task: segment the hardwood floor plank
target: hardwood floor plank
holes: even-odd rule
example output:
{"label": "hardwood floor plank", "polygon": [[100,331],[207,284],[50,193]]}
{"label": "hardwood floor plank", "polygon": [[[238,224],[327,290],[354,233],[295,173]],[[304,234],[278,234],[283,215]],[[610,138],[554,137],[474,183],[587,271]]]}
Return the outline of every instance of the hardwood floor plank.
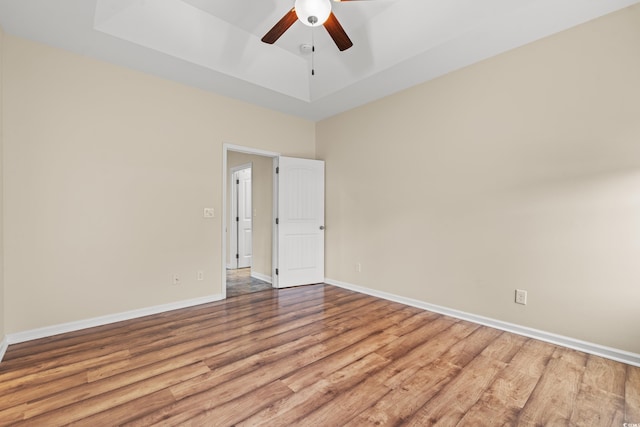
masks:
{"label": "hardwood floor plank", "polygon": [[[307,336],[295,341],[259,353],[223,366],[208,363],[213,370],[205,379],[196,379],[192,383],[180,385],[172,388],[174,395],[178,399],[197,391],[209,388],[226,381],[234,381],[242,379],[242,375],[246,374],[256,377],[260,372],[255,369],[263,367],[269,364],[269,377],[280,369],[287,371],[296,371],[302,367],[321,359],[371,335],[372,330],[384,329],[398,321],[397,316],[389,316],[369,323],[365,318],[360,326],[337,335],[330,329],[325,330],[314,336]],[[284,359],[288,356],[295,356],[288,360]]]}
{"label": "hardwood floor plank", "polygon": [[[199,402],[208,392],[215,393],[217,406],[245,394],[247,386],[258,387],[282,377],[289,371],[294,371],[323,358],[371,335],[372,331],[383,330],[409,315],[401,311],[371,322],[369,318],[359,318],[359,326],[336,335],[330,328],[314,336],[304,337],[298,340],[234,362],[223,366],[210,365],[213,370],[208,374],[172,387],[171,390],[178,402],[171,407],[142,421],[142,425],[155,422],[167,413],[179,412],[187,414],[191,411],[199,411],[198,407],[194,405],[193,399]],[[376,317],[380,314],[375,312],[371,316]]]}
{"label": "hardwood floor plank", "polygon": [[20,422],[24,419],[24,413],[29,407],[26,402],[21,402],[0,412],[0,425],[5,426],[13,426]]}
{"label": "hardwood floor plank", "polygon": [[385,300],[322,284],[297,288],[269,289],[220,301],[9,346],[6,359],[0,365],[0,425],[58,426],[149,425],[400,425],[576,425],[619,426],[640,421],[640,368],[634,367]]}
{"label": "hardwood floor plank", "polygon": [[598,389],[589,389],[581,388],[576,400],[568,425],[574,426],[591,426],[595,427],[606,426],[621,426],[624,422],[624,399]]}
{"label": "hardwood floor plank", "polygon": [[443,360],[453,365],[460,367],[464,367],[477,355],[486,350],[487,346],[503,334],[500,330],[489,328],[478,327],[466,338],[456,343],[441,356]]}
{"label": "hardwood floor plank", "polygon": [[30,402],[45,398],[60,391],[62,389],[67,389],[81,386],[87,383],[87,378],[86,373],[82,372],[70,376],[60,377],[48,382],[39,383],[38,381],[34,381],[24,387],[15,389],[11,392],[0,399],[0,420],[9,413],[4,411],[9,411],[25,402]]}
{"label": "hardwood floor plank", "polygon": [[[324,309],[323,305],[317,305],[318,301],[315,301],[316,306],[310,307],[299,305],[291,305],[293,310],[289,313],[279,315],[272,312],[260,311],[260,315],[253,317],[249,324],[243,319],[229,319],[235,327],[225,328],[223,333],[215,333],[215,329],[210,328],[202,329],[196,333],[192,332],[185,338],[165,340],[159,343],[154,343],[153,347],[144,351],[138,346],[136,353],[143,353],[125,360],[119,364],[114,364],[90,370],[88,374],[89,381],[93,381],[130,370],[151,363],[160,357],[167,358],[187,355],[188,358],[193,358],[189,354],[196,350],[205,355],[211,357],[216,354],[227,353],[232,349],[238,351],[248,348],[255,350],[260,346],[249,334],[258,331],[266,338],[271,335],[278,336],[279,341],[289,341],[303,335],[307,335],[320,330],[323,325],[307,325],[313,322],[326,318],[327,314],[331,312],[332,308]],[[208,337],[208,340],[201,340],[202,337]],[[275,342],[266,342],[266,346]],[[301,318],[287,322],[296,317]],[[183,337],[183,331],[178,336]]]}
{"label": "hardwood floor plank", "polygon": [[[57,364],[50,368],[48,364],[37,366],[27,372],[20,370],[21,376],[13,376],[9,379],[4,379],[0,381],[0,409],[6,408],[12,401],[27,397],[27,394],[21,394],[28,390],[30,393],[35,389],[45,389],[47,385],[55,380],[66,382],[64,383],[74,382],[73,377],[78,381],[87,382],[87,377],[86,370],[92,366],[102,366],[111,362],[120,360],[129,354],[127,350],[123,350],[114,353],[96,356],[94,353],[85,352],[85,360],[60,366]],[[29,394],[30,399],[34,399],[33,394]]]}
{"label": "hardwood floor plank", "polygon": [[173,371],[97,394],[82,395],[83,390],[70,389],[51,396],[45,399],[28,403],[24,415],[24,425],[60,425],[67,424],[112,408],[127,402],[163,389],[175,384],[205,373],[209,371],[208,367],[200,362],[193,365],[179,368]]}
{"label": "hardwood floor plank", "polygon": [[[456,391],[456,387],[466,388],[474,393],[474,398],[479,398],[486,388],[484,383],[480,380],[481,388],[473,385],[478,383],[478,372],[486,376],[487,382],[505,365],[522,346],[525,339],[507,333],[503,333],[479,354],[485,358],[488,368],[472,365],[477,358],[464,367],[463,375],[458,376],[459,371],[463,368],[452,368],[448,363],[446,358],[441,358],[438,363],[431,364],[419,371],[418,375],[403,384],[393,392],[411,394],[410,397],[389,398],[389,402],[381,402],[367,414],[363,414],[363,418],[385,425],[395,425],[423,412],[421,418],[417,418],[418,423],[422,422],[425,415],[434,420],[441,419],[453,423],[449,413],[449,419],[443,414],[438,415],[438,411],[449,407],[447,400],[455,401],[455,405],[462,405],[461,401],[457,395],[452,396]],[[457,422],[473,403],[468,401],[463,412],[456,413],[455,422]],[[465,378],[464,372],[472,372],[475,377]],[[419,393],[420,389],[426,389],[429,393]],[[468,400],[470,393],[462,393]],[[428,401],[430,406],[424,406]],[[395,415],[390,418],[389,414]]]}
{"label": "hardwood floor plank", "polygon": [[[386,328],[384,333],[379,335],[371,335],[360,342],[346,348],[329,356],[318,363],[311,364],[283,378],[283,382],[296,392],[337,370],[352,363],[366,354],[376,352],[384,348],[394,347],[407,351],[434,334],[444,329],[453,322],[444,321],[439,315],[419,317],[420,323],[416,323],[415,315],[389,328]],[[409,324],[417,329],[407,331],[406,324]],[[406,336],[399,337],[398,333],[406,331]],[[439,321],[432,324],[432,319]]]}
{"label": "hardwood floor plank", "polygon": [[67,375],[82,370],[84,366],[91,365],[99,366],[102,362],[107,363],[110,361],[125,358],[130,354],[129,350],[112,348],[108,346],[88,349],[67,357],[55,357],[49,361],[36,362],[19,368],[9,368],[0,375],[0,396],[11,390],[13,386],[27,383],[37,377],[41,380],[45,375],[52,379]]}
{"label": "hardwood floor plank", "polygon": [[[159,340],[170,338],[179,339],[190,334],[193,330],[216,326],[216,322],[209,319],[204,319],[200,316],[196,316],[185,325],[176,320],[169,325],[164,321],[160,322],[156,321],[151,327],[147,321],[143,321],[132,331],[129,326],[124,326],[115,332],[111,330],[105,335],[101,335],[99,339],[89,343],[84,340],[80,343],[67,342],[63,345],[49,350],[42,350],[37,344],[33,350],[35,354],[11,361],[6,366],[11,372],[0,372],[0,380],[5,379],[7,375],[23,375],[35,366],[41,366],[41,354],[49,354],[46,362],[49,368],[72,363],[79,360],[79,355],[86,350],[106,354],[110,349],[111,353],[119,350],[128,349],[128,342],[135,340],[138,345],[137,349],[144,349],[153,346],[157,347],[162,345]],[[244,315],[248,320],[255,321],[252,317],[257,313],[247,311]],[[221,324],[230,321],[221,315]],[[240,316],[237,312],[234,316]]]}
{"label": "hardwood floor plank", "polygon": [[[154,344],[152,348],[148,348],[143,352],[139,347],[134,356],[122,361],[122,363],[103,366],[88,371],[89,381],[94,381],[121,373],[151,363],[161,357],[167,358],[187,355],[195,351],[199,351],[203,357],[210,357],[217,352],[222,352],[226,348],[236,347],[245,342],[252,342],[256,341],[248,338],[250,333],[258,331],[267,334],[272,333],[276,335],[282,334],[283,327],[280,322],[276,321],[263,320],[249,325],[233,322],[234,327],[228,328],[222,333],[216,333],[216,327],[208,328],[174,340],[163,340],[161,346]],[[302,321],[289,323],[289,325],[304,325],[312,317],[306,317]],[[313,330],[320,330],[318,326],[299,331],[299,334],[309,333]]]}
{"label": "hardwood floor plank", "polygon": [[454,325],[457,321],[454,319],[440,316],[434,319],[434,320],[423,325],[419,328],[413,330],[403,335],[392,345],[388,345],[376,351],[381,356],[392,360],[403,356],[417,347],[426,343],[433,337],[441,333]]}
{"label": "hardwood floor plank", "polygon": [[[18,344],[12,346],[7,353],[6,366],[14,369],[23,364],[30,365],[38,362],[47,354],[47,360],[60,355],[71,354],[99,345],[103,345],[122,340],[123,335],[132,339],[138,334],[150,333],[154,327],[161,328],[165,327],[166,323],[165,313],[145,317],[101,326],[89,329],[95,334],[99,334],[99,338],[92,342],[86,339],[87,330],[82,330],[47,338],[40,339]],[[173,322],[180,322],[180,316],[176,314]],[[135,328],[131,328],[131,324],[135,324]],[[197,316],[194,311],[193,316]]]}
{"label": "hardwood floor plank", "polygon": [[[259,359],[262,353],[279,346],[288,344],[292,341],[303,338],[308,339],[318,333],[326,333],[332,322],[338,319],[331,317],[327,317],[323,322],[319,317],[313,324],[308,326],[314,328],[296,329],[292,331],[297,333],[295,337],[288,331],[284,333],[271,336],[264,336],[264,338],[258,340],[254,339],[244,347],[233,344],[231,348],[220,347],[216,349],[217,353],[211,357],[207,358],[205,362],[212,368],[230,364],[242,359],[246,361],[248,357],[253,355]],[[350,321],[351,328],[361,327],[366,321]],[[334,336],[337,331],[333,330],[329,332],[329,336]],[[295,341],[300,345],[304,341]],[[368,305],[366,309],[372,309]],[[294,326],[292,323],[286,326]],[[357,308],[362,310],[362,307]]]}
{"label": "hardwood floor plank", "polygon": [[[305,421],[312,424],[319,423],[324,420],[330,425],[344,425],[364,411],[373,406],[382,399],[387,397],[396,388],[406,381],[406,379],[415,377],[415,369],[410,376],[400,381],[398,375],[392,376],[393,380],[381,381],[396,370],[397,366],[388,365],[378,373],[373,373],[364,381],[345,393],[337,396],[328,403],[305,417]],[[472,358],[486,346],[486,342],[480,344],[481,340],[494,339],[500,333],[496,330],[482,329],[480,333],[473,333],[479,329],[474,327],[474,331],[460,341],[456,341],[449,350],[455,346],[463,359]],[[420,355],[423,360],[430,354],[421,347]],[[437,353],[431,353],[430,357],[437,357]],[[426,366],[423,364],[419,365],[414,362],[414,366]],[[443,349],[442,355],[446,353]]]}
{"label": "hardwood floor plank", "polygon": [[163,420],[162,424],[168,426],[191,426],[195,427],[221,425],[222,426],[230,426],[235,425],[240,421],[248,416],[253,414],[281,399],[291,395],[293,392],[285,385],[277,380],[256,389],[249,394],[246,394],[223,404],[213,409],[203,411],[191,418],[185,418],[185,413],[180,413],[170,418]]}
{"label": "hardwood floor plank", "polygon": [[569,425],[573,410],[585,369],[586,355],[571,350],[558,347],[549,361],[536,387],[520,414],[517,421],[519,425],[531,426],[548,425]]}
{"label": "hardwood floor plank", "polygon": [[432,425],[437,426],[455,425],[462,419],[465,414],[480,398],[493,381],[498,372],[505,367],[504,362],[481,355],[470,362],[464,369],[442,388],[434,398],[430,400],[416,412],[406,424],[408,426]]}
{"label": "hardwood floor plank", "polygon": [[383,332],[370,335],[324,358],[303,367],[293,373],[282,378],[282,382],[287,385],[290,389],[297,392],[310,385],[334,373],[375,351],[379,348],[397,340],[397,336]]}
{"label": "hardwood floor plank", "polygon": [[507,363],[511,363],[516,354],[520,353],[523,346],[529,339],[525,337],[508,333],[503,333],[498,336],[498,338],[482,351],[482,355]]}
{"label": "hardwood floor plank", "polygon": [[513,340],[504,333],[491,342],[491,335],[487,335],[487,347],[463,367],[458,364],[460,372],[431,399],[417,411],[413,415],[406,425],[410,426],[431,425],[455,425],[461,420],[470,408],[474,406],[493,382],[496,376],[503,370],[522,344],[521,340]]}
{"label": "hardwood floor plank", "polygon": [[330,393],[334,395],[332,399],[317,409],[309,413],[301,413],[297,423],[313,426],[318,426],[322,425],[331,426],[343,426],[350,420],[367,408],[373,405],[392,390],[379,383],[366,378],[356,386],[337,395],[336,396],[330,388]]}
{"label": "hardwood floor plank", "polygon": [[[0,369],[0,375],[6,368],[13,369],[17,368],[16,363],[31,365],[40,361],[43,354],[47,354],[47,360],[59,354],[74,354],[85,349],[123,341],[124,336],[128,339],[135,339],[139,336],[150,336],[153,332],[173,330],[183,321],[194,324],[206,322],[211,326],[217,320],[227,324],[231,318],[251,318],[263,310],[277,311],[281,308],[311,300],[324,300],[328,294],[332,298],[358,298],[362,299],[362,295],[345,293],[340,289],[326,291],[322,288],[310,286],[295,294],[282,291],[266,295],[248,294],[228,302],[215,302],[189,308],[189,311],[177,310],[97,327],[90,330],[100,334],[100,338],[94,342],[86,339],[87,329],[13,345],[8,349]],[[215,310],[222,306],[225,310]],[[275,299],[279,303],[274,306]]]}
{"label": "hardwood floor plank", "polygon": [[439,361],[427,365],[419,369],[402,384],[390,390],[388,394],[371,406],[363,410],[359,415],[344,425],[349,426],[369,425],[384,426],[393,426],[402,424],[407,420],[459,373],[459,368]]}
{"label": "hardwood floor plank", "polygon": [[435,335],[430,339],[422,343],[418,346],[405,353],[394,351],[392,353],[383,350],[376,353],[389,358],[392,354],[394,362],[372,378],[391,389],[397,387],[409,378],[413,376],[418,370],[427,365],[436,362],[440,357],[449,358],[453,357],[456,353],[451,351],[452,348],[464,341],[478,329],[478,326],[467,322],[454,322],[450,327]]}
{"label": "hardwood floor plank", "polygon": [[473,427],[481,424],[487,420],[501,420],[506,424],[514,423],[518,414],[529,398],[540,378],[550,358],[556,347],[536,340],[526,339],[524,343],[505,368],[496,377],[493,383],[474,406],[470,408],[457,425],[461,427],[466,426]]}
{"label": "hardwood floor plank", "polygon": [[246,419],[238,423],[238,427],[243,426],[248,427],[262,425],[295,425],[295,423],[304,424],[308,422],[305,416],[331,400],[337,395],[346,392],[357,384],[363,381],[373,372],[390,363],[390,361],[374,353],[371,353],[338,370],[324,378],[320,379],[288,397],[279,401]]}
{"label": "hardwood floor plank", "polygon": [[580,389],[570,421],[570,425],[593,426],[620,426],[624,421],[624,379],[627,375],[624,365],[595,356],[588,356],[586,367]]}
{"label": "hardwood floor plank", "polygon": [[413,313],[412,316],[395,325],[386,332],[388,332],[398,336],[403,336],[420,329],[430,322],[443,317],[443,316],[439,314],[418,309],[411,307],[406,307]]}
{"label": "hardwood floor plank", "polygon": [[82,427],[118,426],[158,410],[175,402],[175,399],[168,389],[163,389],[144,396],[131,400],[120,405],[108,408],[95,414],[70,423],[71,426]]}
{"label": "hardwood floor plank", "polygon": [[626,372],[625,391],[625,422],[640,424],[640,367],[627,366]]}
{"label": "hardwood floor plank", "polygon": [[[390,426],[405,423],[409,425],[422,425],[442,419],[451,425],[455,424],[467,410],[456,412],[455,422],[451,411],[462,407],[461,394],[470,400],[469,389],[481,394],[484,389],[484,382],[490,381],[493,376],[506,363],[499,359],[507,359],[513,352],[510,338],[500,338],[506,334],[496,337],[497,330],[484,337],[484,348],[480,356],[474,356],[467,367],[463,368],[451,363],[448,357],[442,357],[420,369],[396,387],[380,401],[360,414],[351,424],[355,426],[361,423]],[[474,336],[465,338],[473,342],[478,342],[478,335]],[[489,352],[490,356],[483,356],[484,352]],[[465,351],[469,351],[471,347],[467,346]],[[464,363],[460,359],[457,363]],[[476,353],[480,353],[480,347]],[[451,400],[452,395],[454,404]]]}
{"label": "hardwood floor plank", "polygon": [[325,332],[313,337],[304,337],[294,342],[286,344],[269,352],[268,356],[275,360],[271,363],[266,363],[260,359],[261,355],[257,355],[245,364],[243,360],[186,381],[169,388],[177,402],[139,420],[134,421],[130,425],[150,425],[178,415],[187,419],[195,416],[204,410],[206,411],[224,404],[243,395],[278,379],[282,372],[288,370],[290,362],[300,364],[300,359],[295,362],[289,359],[295,355],[298,345],[309,346],[318,340],[328,337],[330,333]]}
{"label": "hardwood floor plank", "polygon": [[586,368],[583,380],[583,385],[588,388],[597,389],[614,395],[623,398],[625,393],[625,379],[627,372],[626,366],[620,363],[605,359],[601,357],[593,356],[589,355],[587,361]]}

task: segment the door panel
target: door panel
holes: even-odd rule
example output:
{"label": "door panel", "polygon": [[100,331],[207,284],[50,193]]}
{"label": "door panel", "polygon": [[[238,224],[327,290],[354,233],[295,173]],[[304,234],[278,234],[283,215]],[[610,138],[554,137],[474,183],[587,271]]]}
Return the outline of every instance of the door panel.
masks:
{"label": "door panel", "polygon": [[278,246],[278,287],[283,287],[319,283],[324,282],[324,161],[279,157],[278,187],[278,228],[277,232]]}
{"label": "door panel", "polygon": [[238,171],[238,181],[237,179],[238,190],[238,268],[250,267],[252,260],[252,211],[251,168]]}

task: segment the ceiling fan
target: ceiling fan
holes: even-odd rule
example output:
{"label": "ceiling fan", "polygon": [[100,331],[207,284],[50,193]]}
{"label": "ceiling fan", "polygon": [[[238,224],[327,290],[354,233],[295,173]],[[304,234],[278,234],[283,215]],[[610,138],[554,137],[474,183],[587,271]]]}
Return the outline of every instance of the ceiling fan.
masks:
{"label": "ceiling fan", "polygon": [[[261,40],[265,43],[272,44],[276,41],[299,19],[303,24],[311,27],[324,26],[341,52],[349,48],[354,45],[331,10],[331,0],[295,0],[294,7],[277,22],[265,35]],[[335,1],[358,1],[356,0],[332,0]]]}

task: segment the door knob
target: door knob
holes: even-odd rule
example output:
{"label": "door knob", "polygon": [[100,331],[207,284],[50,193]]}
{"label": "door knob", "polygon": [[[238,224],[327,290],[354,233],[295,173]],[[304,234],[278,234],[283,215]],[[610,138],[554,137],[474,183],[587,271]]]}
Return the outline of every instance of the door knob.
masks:
{"label": "door knob", "polygon": [[322,224],[319,228],[320,230],[324,230],[325,228]]}

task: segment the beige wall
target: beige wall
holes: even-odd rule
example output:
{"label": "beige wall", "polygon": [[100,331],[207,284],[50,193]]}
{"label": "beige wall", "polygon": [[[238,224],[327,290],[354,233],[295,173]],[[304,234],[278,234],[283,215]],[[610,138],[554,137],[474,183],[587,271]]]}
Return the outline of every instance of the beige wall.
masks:
{"label": "beige wall", "polygon": [[[313,123],[29,41],[6,35],[4,41],[5,259],[6,332],[9,333],[221,293],[222,144],[229,143],[309,158],[315,156],[315,127]],[[215,207],[216,219],[203,219],[203,207]],[[181,276],[180,286],[170,284],[174,272]],[[197,270],[204,270],[205,281],[196,281]]]}
{"label": "beige wall", "polygon": [[[250,163],[252,167],[252,193],[253,221],[252,225],[253,251],[251,273],[271,277],[272,265],[272,229],[273,207],[273,158],[229,151],[227,160],[228,172],[227,181],[228,185],[227,194],[227,206],[228,230],[231,231],[231,188],[232,182],[230,168]],[[233,260],[230,249],[230,234],[227,232],[227,265],[233,265]]]}
{"label": "beige wall", "polygon": [[[319,123],[317,127],[317,158],[326,160],[327,191],[326,274],[328,278],[625,350],[640,353],[640,65],[640,6],[634,6]],[[528,290],[528,306],[513,304],[515,288]],[[357,262],[363,265],[359,274],[354,267]]]}
{"label": "beige wall", "polygon": [[1,343],[5,336],[5,309],[4,286],[4,252],[3,248],[4,236],[3,237],[4,226],[3,215],[4,211],[3,178],[4,174],[3,159],[3,88],[3,62],[4,50],[3,46],[4,38],[4,34],[2,29],[0,26],[0,341]]}

